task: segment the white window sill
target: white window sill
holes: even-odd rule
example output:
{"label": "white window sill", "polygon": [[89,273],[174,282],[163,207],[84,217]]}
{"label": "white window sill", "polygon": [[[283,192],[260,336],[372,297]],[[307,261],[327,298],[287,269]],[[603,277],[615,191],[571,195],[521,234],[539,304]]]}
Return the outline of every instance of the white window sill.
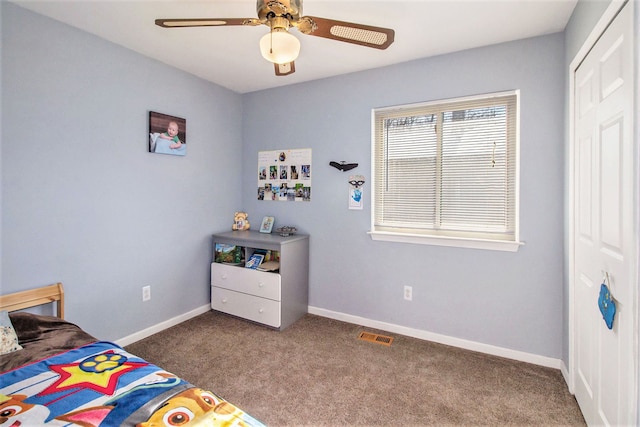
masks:
{"label": "white window sill", "polygon": [[439,236],[429,236],[414,234],[375,231],[370,231],[367,233],[371,236],[372,240],[381,241],[430,245],[480,249],[502,251],[513,252],[517,252],[520,246],[524,245],[524,242],[503,241],[499,240],[479,239]]}

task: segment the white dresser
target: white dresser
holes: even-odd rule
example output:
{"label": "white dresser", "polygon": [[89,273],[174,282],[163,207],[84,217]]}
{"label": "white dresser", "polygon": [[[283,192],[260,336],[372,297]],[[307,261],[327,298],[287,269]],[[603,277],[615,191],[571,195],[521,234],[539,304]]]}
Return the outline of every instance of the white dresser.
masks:
{"label": "white dresser", "polygon": [[[230,314],[282,330],[308,312],[308,281],[309,235],[296,235],[285,237],[248,230],[218,233],[213,235],[214,261],[211,265],[211,307],[216,310]],[[215,247],[222,244],[238,246],[242,252],[242,257],[246,262],[256,250],[268,251],[279,254],[279,269],[274,272],[260,271],[244,267],[244,263],[233,265],[215,262]]]}

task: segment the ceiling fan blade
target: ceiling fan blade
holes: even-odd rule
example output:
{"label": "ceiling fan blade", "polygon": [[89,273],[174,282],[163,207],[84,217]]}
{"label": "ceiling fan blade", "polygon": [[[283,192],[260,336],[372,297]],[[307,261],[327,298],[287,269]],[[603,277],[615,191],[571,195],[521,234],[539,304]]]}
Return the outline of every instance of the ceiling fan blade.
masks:
{"label": "ceiling fan blade", "polygon": [[292,60],[292,62],[283,64],[280,64],[274,63],[275,71],[276,76],[284,76],[289,75],[295,72],[295,64]]}
{"label": "ceiling fan blade", "polygon": [[298,26],[298,30],[306,34],[351,43],[379,49],[386,49],[393,43],[395,33],[393,29],[372,26],[341,21],[310,16],[307,16],[300,19],[301,22],[308,21],[312,21],[309,25],[305,25]]}
{"label": "ceiling fan blade", "polygon": [[260,21],[254,18],[189,18],[187,19],[156,19],[155,24],[162,27],[167,28],[192,27],[223,26],[236,26],[247,25],[251,26],[260,25]]}

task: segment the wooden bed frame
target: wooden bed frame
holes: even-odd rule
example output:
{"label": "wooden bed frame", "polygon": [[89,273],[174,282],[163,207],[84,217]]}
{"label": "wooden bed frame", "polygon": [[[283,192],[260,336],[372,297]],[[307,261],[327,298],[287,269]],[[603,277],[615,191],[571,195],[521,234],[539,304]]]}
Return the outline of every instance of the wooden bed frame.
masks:
{"label": "wooden bed frame", "polygon": [[18,292],[6,295],[0,295],[0,310],[15,311],[50,303],[56,303],[56,314],[60,319],[64,319],[64,293],[62,283],[57,283],[30,290]]}

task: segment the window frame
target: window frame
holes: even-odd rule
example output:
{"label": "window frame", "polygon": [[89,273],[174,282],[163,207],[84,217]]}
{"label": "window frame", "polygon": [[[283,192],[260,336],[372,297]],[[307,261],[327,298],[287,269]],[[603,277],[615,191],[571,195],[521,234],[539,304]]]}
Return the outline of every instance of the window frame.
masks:
{"label": "window frame", "polygon": [[[480,249],[516,252],[523,243],[519,238],[520,202],[520,90],[511,90],[501,92],[439,100],[372,109],[371,116],[371,178],[372,188],[371,227],[368,233],[374,241],[382,241]],[[515,126],[515,139],[513,146],[515,151],[514,166],[514,233],[512,238],[507,240],[495,238],[489,235],[485,236],[478,232],[441,232],[435,229],[423,231],[412,228],[403,229],[399,228],[390,228],[376,225],[376,212],[377,194],[376,169],[378,164],[377,151],[376,119],[378,114],[388,112],[395,112],[420,108],[429,108],[459,103],[464,103],[485,100],[489,103],[492,99],[506,96],[515,96],[516,111],[513,125]]]}

